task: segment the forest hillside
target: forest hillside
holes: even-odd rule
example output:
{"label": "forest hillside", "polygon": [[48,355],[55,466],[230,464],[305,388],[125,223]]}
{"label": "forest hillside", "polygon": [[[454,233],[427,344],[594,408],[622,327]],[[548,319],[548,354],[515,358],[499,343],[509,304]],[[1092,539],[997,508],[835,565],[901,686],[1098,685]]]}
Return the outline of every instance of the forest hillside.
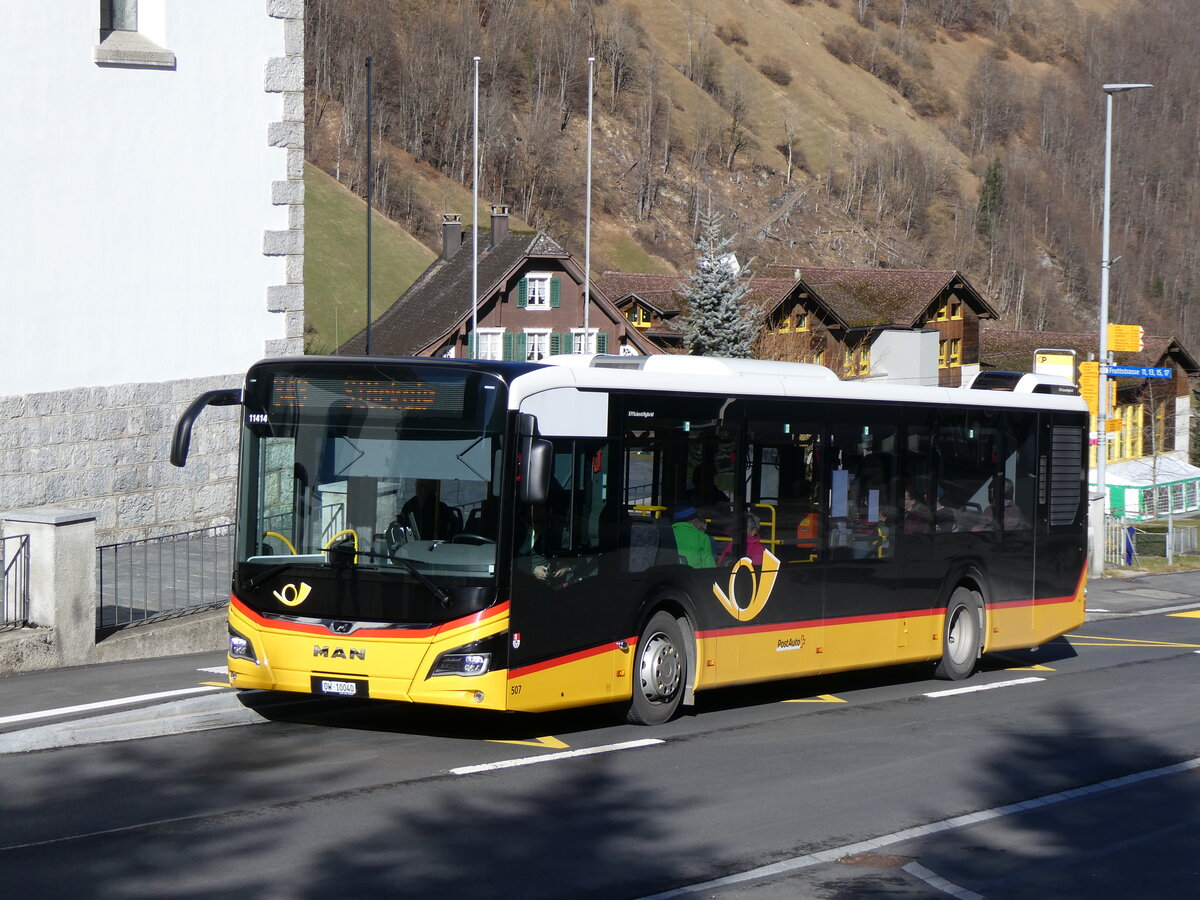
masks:
{"label": "forest hillside", "polygon": [[[693,266],[700,219],[708,209],[720,215],[740,261],[751,264],[931,267],[962,269],[1002,313],[1002,328],[1087,331],[1097,320],[1104,155],[1105,82],[1150,82],[1155,88],[1116,97],[1113,194],[1111,322],[1134,322],[1200,347],[1200,248],[1197,243],[1200,208],[1200,56],[1200,18],[1186,0],[307,0],[308,160],[353,192],[365,194],[366,56],[372,56],[375,204],[429,249],[437,247],[442,212],[471,217],[474,62],[479,55],[480,210],[485,221],[490,203],[508,204],[519,226],[544,230],[583,260],[589,56],[594,56],[592,270],[686,272]],[[376,298],[376,313],[394,298]]]}

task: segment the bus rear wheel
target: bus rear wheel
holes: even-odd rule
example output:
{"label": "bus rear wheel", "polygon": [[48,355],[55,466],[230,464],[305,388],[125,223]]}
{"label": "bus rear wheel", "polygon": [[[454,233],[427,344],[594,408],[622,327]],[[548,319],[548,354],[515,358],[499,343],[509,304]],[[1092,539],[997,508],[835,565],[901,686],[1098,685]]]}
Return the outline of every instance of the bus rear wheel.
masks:
{"label": "bus rear wheel", "polygon": [[982,607],[978,595],[966,587],[959,587],[953,593],[947,606],[943,631],[942,656],[935,670],[935,677],[945,680],[962,680],[971,675],[975,668],[982,642]]}
{"label": "bus rear wheel", "polygon": [[659,611],[652,616],[642,633],[637,646],[636,680],[627,718],[631,724],[656,725],[666,723],[677,713],[683,697],[687,671],[686,655],[681,630],[675,618],[665,611]]}

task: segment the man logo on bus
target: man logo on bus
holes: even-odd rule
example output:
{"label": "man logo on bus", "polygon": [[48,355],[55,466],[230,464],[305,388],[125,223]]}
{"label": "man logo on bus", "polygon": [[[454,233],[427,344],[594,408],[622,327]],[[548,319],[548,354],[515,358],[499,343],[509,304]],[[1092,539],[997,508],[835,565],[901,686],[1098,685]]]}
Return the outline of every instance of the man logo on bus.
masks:
{"label": "man logo on bus", "polygon": [[[730,614],[740,622],[750,621],[757,617],[769,600],[779,569],[779,560],[768,550],[764,550],[761,577],[755,571],[753,562],[747,557],[741,558],[733,567],[729,575],[728,593],[723,592],[714,582],[713,590],[716,597]],[[751,587],[749,603],[744,607],[739,605],[735,589],[736,578],[738,571],[743,568],[748,569],[751,576]]]}
{"label": "man logo on bus", "polygon": [[292,608],[304,602],[311,592],[312,588],[307,583],[301,582],[298,589],[295,584],[288,584],[281,590],[273,591],[274,597],[281,603]]}

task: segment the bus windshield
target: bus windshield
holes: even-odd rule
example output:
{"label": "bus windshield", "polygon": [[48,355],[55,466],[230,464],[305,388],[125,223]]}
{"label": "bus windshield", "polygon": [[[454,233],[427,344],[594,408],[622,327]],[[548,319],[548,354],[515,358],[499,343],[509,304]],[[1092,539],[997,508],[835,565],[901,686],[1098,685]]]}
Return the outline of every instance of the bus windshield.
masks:
{"label": "bus windshield", "polygon": [[283,564],[363,569],[400,578],[415,578],[440,595],[436,582],[479,585],[495,577],[497,525],[494,510],[497,500],[505,401],[504,383],[491,375],[464,368],[387,364],[343,378],[333,368],[295,363],[258,366],[247,379],[241,472],[238,561],[250,581]]}

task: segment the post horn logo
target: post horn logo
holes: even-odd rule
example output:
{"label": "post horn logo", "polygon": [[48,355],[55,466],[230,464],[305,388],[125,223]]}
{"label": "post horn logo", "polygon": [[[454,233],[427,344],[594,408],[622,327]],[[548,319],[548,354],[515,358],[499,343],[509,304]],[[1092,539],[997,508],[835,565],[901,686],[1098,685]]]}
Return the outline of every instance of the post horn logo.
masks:
{"label": "post horn logo", "polygon": [[[713,585],[714,594],[728,612],[739,622],[748,622],[757,617],[769,600],[779,569],[779,559],[768,551],[764,550],[761,575],[755,571],[752,561],[746,557],[741,558],[733,567],[730,573],[727,593],[723,592],[717,584]],[[743,568],[748,569],[751,574],[751,594],[749,602],[745,607],[740,606],[735,595],[735,581],[738,571]]]}
{"label": "post horn logo", "polygon": [[298,588],[295,584],[289,584],[280,590],[273,591],[274,597],[281,603],[290,607],[298,606],[305,601],[311,592],[312,588],[307,583],[301,582]]}

